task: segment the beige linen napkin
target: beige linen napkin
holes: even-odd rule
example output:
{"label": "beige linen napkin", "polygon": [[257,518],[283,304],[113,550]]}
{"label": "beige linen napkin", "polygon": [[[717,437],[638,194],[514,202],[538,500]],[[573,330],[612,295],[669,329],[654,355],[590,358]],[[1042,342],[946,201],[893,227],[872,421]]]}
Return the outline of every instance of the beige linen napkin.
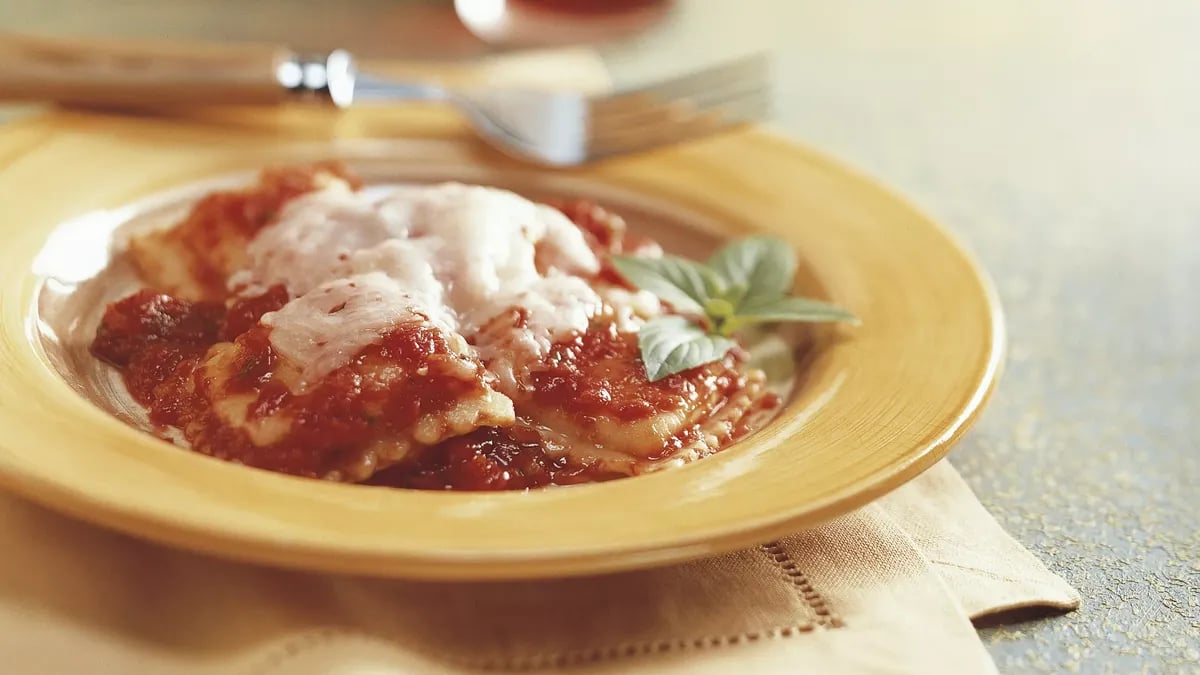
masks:
{"label": "beige linen napkin", "polygon": [[671,567],[588,578],[487,584],[418,583],[279,571],[178,552],[72,521],[9,496],[0,498],[0,663],[11,674],[312,675],[375,675],[520,670],[589,673],[943,673],[959,675],[996,672],[969,619],[1018,606],[1076,607],[1079,596],[998,527],[953,469],[944,462],[885,499],[814,530],[726,556]]}

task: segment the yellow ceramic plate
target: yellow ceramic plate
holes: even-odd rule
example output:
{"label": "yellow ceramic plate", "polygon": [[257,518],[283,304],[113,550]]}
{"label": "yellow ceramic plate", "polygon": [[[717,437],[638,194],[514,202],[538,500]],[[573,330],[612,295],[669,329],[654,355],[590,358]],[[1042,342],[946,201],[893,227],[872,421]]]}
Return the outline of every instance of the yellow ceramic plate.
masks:
{"label": "yellow ceramic plate", "polygon": [[[679,561],[751,545],[844,513],[909,480],[941,458],[976,417],[998,374],[1003,342],[1000,310],[982,272],[943,230],[895,196],[826,159],[764,132],[746,131],[578,171],[546,173],[513,164],[476,145],[452,118],[420,112],[340,117],[298,112],[212,112],[175,120],[59,114],[3,129],[0,141],[0,480],[8,488],[56,509],[146,538],[217,555],[300,568],[406,577],[483,579],[588,573]],[[112,230],[171,215],[197,188],[161,192],[276,162],[343,157],[377,181],[453,178],[515,187],[532,193],[594,195],[684,252],[701,252],[724,237],[767,231],[791,241],[804,262],[800,290],[828,298],[861,316],[862,326],[823,331],[782,414],[759,433],[714,457],[681,468],[609,483],[517,493],[439,493],[329,484],[240,467],[177,449],[116,419],[137,414],[123,407],[111,374],[91,360],[86,351],[101,303],[127,290],[128,271],[107,255]]]}

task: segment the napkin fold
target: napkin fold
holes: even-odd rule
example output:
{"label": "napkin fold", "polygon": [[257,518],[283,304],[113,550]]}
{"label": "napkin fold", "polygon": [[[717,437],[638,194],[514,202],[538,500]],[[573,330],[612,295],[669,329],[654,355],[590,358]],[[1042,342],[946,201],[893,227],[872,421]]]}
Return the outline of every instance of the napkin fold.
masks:
{"label": "napkin fold", "polygon": [[493,583],[427,583],[291,572],[224,561],[169,549],[72,521],[12,497],[0,496],[0,648],[6,672],[35,675],[61,673],[195,675],[368,675],[497,671],[700,673],[994,673],[994,667],[969,620],[1016,607],[1074,608],[1079,595],[997,526],[952,467],[944,462],[886,498],[818,528],[731,554],[674,566],[585,578]]}

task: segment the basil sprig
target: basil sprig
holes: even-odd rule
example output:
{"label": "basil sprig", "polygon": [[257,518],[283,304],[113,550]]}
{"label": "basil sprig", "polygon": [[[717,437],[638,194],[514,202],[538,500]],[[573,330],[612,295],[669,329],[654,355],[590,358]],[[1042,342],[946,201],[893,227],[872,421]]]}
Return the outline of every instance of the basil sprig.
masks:
{"label": "basil sprig", "polygon": [[640,329],[638,343],[648,378],[653,381],[720,359],[736,344],[732,337],[739,329],[747,325],[777,322],[803,322],[858,321],[854,315],[834,305],[811,299],[787,295],[793,284],[797,263],[793,250],[787,242],[771,237],[750,237],[731,243],[714,254],[706,264],[674,256],[651,258],[632,256],[613,256],[612,261],[618,272],[637,288],[651,292],[681,314],[654,317]]}

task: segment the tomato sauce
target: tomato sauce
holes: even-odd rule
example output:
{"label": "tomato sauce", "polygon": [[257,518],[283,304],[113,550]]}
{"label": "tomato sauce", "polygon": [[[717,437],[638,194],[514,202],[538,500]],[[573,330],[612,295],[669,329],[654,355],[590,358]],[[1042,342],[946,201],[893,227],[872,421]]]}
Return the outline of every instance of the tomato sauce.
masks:
{"label": "tomato sauce", "polygon": [[723,392],[738,387],[740,381],[728,363],[699,367],[650,382],[642,365],[636,334],[618,332],[614,324],[609,324],[555,344],[544,364],[531,373],[533,396],[547,406],[557,405],[578,416],[604,416],[626,422],[638,421],[666,412],[690,407],[703,397],[718,391]]}
{"label": "tomato sauce", "polygon": [[[512,427],[485,426],[428,447],[413,441],[413,427],[422,419],[445,417],[452,407],[489,387],[489,376],[451,348],[444,334],[422,322],[400,324],[317,382],[299,387],[271,345],[270,328],[260,323],[262,316],[283,307],[292,297],[281,284],[254,295],[236,295],[225,302],[189,301],[147,288],[108,306],[90,349],[99,358],[118,368],[131,395],[148,410],[150,421],[162,429],[177,427],[195,451],[233,462],[294,475],[342,480],[361,474],[370,485],[439,490],[506,490],[599,481],[622,477],[592,461],[571,462],[562,450],[550,450],[532,421],[521,419]],[[530,366],[528,395],[534,404],[566,413],[582,426],[601,417],[628,424],[731,395],[746,384],[736,363],[744,356],[733,352],[724,361],[649,382],[642,366],[635,334],[621,333],[611,324],[601,324],[554,345],[545,361]],[[265,172],[255,190],[212,194],[201,201],[179,230],[187,232],[189,247],[204,247],[211,231],[234,228],[248,237],[271,221],[285,202],[313,188],[313,171],[326,171],[358,183],[336,165]],[[558,207],[582,229],[590,246],[603,255],[636,250],[653,243],[629,235],[623,222],[587,201],[562,202]],[[665,440],[662,449],[646,460],[662,459],[699,439],[699,423]],[[602,269],[599,280],[626,285],[610,266]],[[390,444],[406,444],[384,463],[379,453]],[[519,327],[527,318],[519,307],[510,318]]]}
{"label": "tomato sauce", "polygon": [[229,242],[247,242],[260,230],[273,221],[285,204],[299,196],[317,189],[319,175],[335,177],[348,182],[356,190],[362,182],[338,162],[320,162],[311,165],[273,168],[263,171],[256,185],[249,189],[212,192],[200,200],[170,234],[184,250],[194,253],[186,258],[192,276],[211,298],[224,297],[226,280],[229,270]]}

